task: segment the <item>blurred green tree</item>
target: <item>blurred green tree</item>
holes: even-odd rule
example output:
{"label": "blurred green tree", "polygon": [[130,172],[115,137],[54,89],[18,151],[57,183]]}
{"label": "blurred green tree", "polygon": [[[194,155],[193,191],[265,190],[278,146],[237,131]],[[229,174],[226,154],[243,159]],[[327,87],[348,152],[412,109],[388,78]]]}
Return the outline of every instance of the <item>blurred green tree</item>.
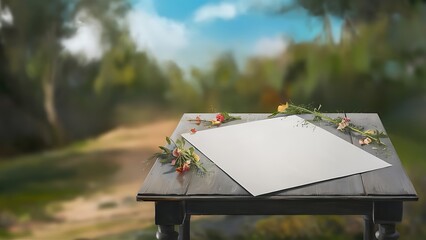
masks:
{"label": "blurred green tree", "polygon": [[122,16],[130,8],[127,0],[105,0],[77,1],[56,0],[42,1],[32,0],[28,1],[18,0],[3,0],[2,7],[10,10],[13,20],[11,25],[0,28],[0,36],[2,40],[0,44],[3,66],[2,73],[4,77],[3,84],[9,98],[25,112],[29,113],[43,126],[45,139],[50,145],[63,143],[66,137],[61,121],[56,103],[58,83],[64,79],[63,70],[64,58],[60,41],[69,36],[75,31],[75,26],[71,24],[78,13],[84,9],[91,16],[103,24],[103,41],[113,45],[118,39],[120,28],[117,17]]}

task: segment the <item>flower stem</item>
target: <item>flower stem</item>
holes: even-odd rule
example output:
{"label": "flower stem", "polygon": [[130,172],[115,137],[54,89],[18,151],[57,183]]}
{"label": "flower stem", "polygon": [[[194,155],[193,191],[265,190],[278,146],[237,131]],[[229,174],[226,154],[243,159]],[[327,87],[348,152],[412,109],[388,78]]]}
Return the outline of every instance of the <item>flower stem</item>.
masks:
{"label": "flower stem", "polygon": [[303,112],[312,114],[325,120],[332,123],[336,124],[340,123],[339,122],[319,112],[310,110],[306,108],[298,106],[291,104],[288,105],[299,110]]}
{"label": "flower stem", "polygon": [[[335,124],[338,125],[339,123],[339,121],[335,119],[329,117],[319,112],[302,107],[291,104],[289,104],[289,108],[290,107],[300,110],[299,111],[312,114],[322,119]],[[364,132],[356,128],[349,126],[346,127],[349,128],[349,129],[362,135],[370,138],[376,142],[382,144],[379,138],[374,137],[370,134]]]}

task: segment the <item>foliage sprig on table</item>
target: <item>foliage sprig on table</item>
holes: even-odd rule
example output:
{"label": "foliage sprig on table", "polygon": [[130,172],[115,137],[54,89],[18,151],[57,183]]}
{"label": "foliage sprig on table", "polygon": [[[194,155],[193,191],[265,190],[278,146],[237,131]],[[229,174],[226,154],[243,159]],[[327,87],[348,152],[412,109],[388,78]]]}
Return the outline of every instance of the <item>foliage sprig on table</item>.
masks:
{"label": "foliage sprig on table", "polygon": [[330,123],[336,126],[337,130],[345,132],[349,132],[351,131],[359,134],[363,137],[359,140],[359,144],[364,145],[370,144],[372,142],[382,145],[385,145],[381,142],[380,138],[387,137],[385,133],[375,129],[364,130],[364,128],[360,126],[356,125],[351,122],[350,118],[346,117],[342,117],[332,118],[327,116],[319,111],[321,107],[321,104],[316,108],[310,108],[306,106],[291,104],[293,103],[286,103],[278,106],[277,110],[269,116],[270,118],[279,114],[293,115],[300,114],[310,114],[314,115],[314,121],[322,120]]}
{"label": "foliage sprig on table", "polygon": [[194,148],[192,147],[185,149],[185,142],[184,138],[177,139],[176,142],[166,136],[166,140],[169,146],[172,146],[172,148],[168,148],[163,146],[159,146],[161,152],[153,154],[153,158],[158,158],[161,163],[165,164],[169,163],[176,168],[176,172],[183,173],[190,170],[192,165],[193,166],[204,174],[206,170],[200,162],[200,157],[194,152]]}
{"label": "foliage sprig on table", "polygon": [[210,120],[205,120],[201,119],[198,115],[195,119],[190,119],[189,121],[194,123],[198,125],[202,124],[209,127],[215,126],[217,127],[221,125],[222,124],[237,120],[241,120],[241,117],[239,117],[233,116],[226,112],[221,112],[216,115],[216,119]]}

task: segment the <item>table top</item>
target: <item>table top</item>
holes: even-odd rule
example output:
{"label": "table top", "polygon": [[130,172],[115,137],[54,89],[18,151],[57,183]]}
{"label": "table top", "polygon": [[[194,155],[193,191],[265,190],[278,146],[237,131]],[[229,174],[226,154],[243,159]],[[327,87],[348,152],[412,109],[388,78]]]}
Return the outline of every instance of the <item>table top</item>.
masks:
{"label": "table top", "polygon": [[[137,195],[137,201],[185,200],[198,199],[208,200],[213,199],[217,200],[248,199],[325,199],[342,200],[349,199],[395,201],[400,201],[418,200],[417,194],[411,182],[404,171],[399,158],[389,138],[381,138],[385,146],[380,146],[375,144],[360,146],[358,142],[359,137],[352,133],[348,134],[337,130],[336,128],[323,121],[316,121],[312,123],[324,129],[366,151],[391,164],[391,167],[307,185],[260,196],[254,197],[237,183],[199,151],[195,150],[208,172],[204,175],[192,170],[181,175],[174,171],[174,167],[169,164],[161,164],[157,159]],[[362,126],[366,129],[377,129],[381,131],[385,130],[378,115],[374,113],[342,113],[338,114],[326,114],[331,117],[349,117],[354,124]],[[178,139],[182,133],[188,133],[193,128],[200,130],[208,128],[202,125],[198,126],[188,121],[199,116],[203,119],[214,119],[216,114],[184,114],[170,138]],[[269,114],[231,114],[242,118],[223,125],[230,125],[259,120],[266,119]],[[313,120],[312,114],[298,115],[307,120]],[[192,146],[187,141],[187,147]]]}

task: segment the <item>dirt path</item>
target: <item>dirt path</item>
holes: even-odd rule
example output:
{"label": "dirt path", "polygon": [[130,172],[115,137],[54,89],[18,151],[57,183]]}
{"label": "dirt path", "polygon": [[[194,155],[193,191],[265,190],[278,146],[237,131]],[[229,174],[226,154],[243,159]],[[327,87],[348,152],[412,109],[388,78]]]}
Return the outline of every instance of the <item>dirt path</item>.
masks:
{"label": "dirt path", "polygon": [[135,195],[153,163],[147,160],[151,154],[155,152],[158,145],[164,144],[164,137],[170,135],[177,124],[177,120],[168,120],[141,126],[116,129],[100,137],[89,144],[85,150],[89,153],[94,151],[115,150],[119,152],[113,160],[118,164],[119,168],[112,178],[108,188],[87,196],[81,196],[71,201],[60,203],[61,210],[53,215],[62,222],[51,224],[41,224],[36,226],[33,231],[33,235],[28,239],[88,239],[111,234],[143,228],[153,224],[154,211],[152,203],[135,203]]}

